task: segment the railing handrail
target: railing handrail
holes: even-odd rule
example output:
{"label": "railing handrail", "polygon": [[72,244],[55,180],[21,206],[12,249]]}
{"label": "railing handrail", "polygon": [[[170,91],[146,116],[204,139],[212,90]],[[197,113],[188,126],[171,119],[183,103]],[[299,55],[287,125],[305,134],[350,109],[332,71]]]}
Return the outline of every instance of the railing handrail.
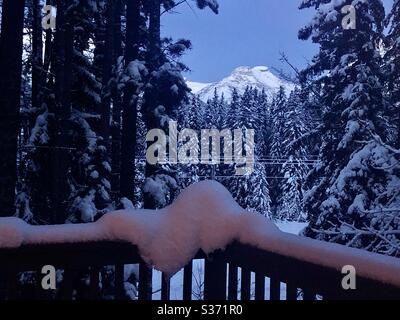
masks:
{"label": "railing handrail", "polygon": [[[272,279],[286,281],[295,286],[305,286],[315,293],[323,293],[329,296],[357,296],[353,293],[344,293],[341,287],[342,268],[349,265],[354,267],[361,287],[358,291],[367,296],[376,295],[372,287],[382,287],[389,292],[384,295],[390,297],[397,294],[400,287],[400,259],[340,245],[311,239],[281,232],[274,223],[260,215],[247,212],[236,203],[227,189],[217,182],[205,181],[189,186],[170,206],[157,211],[145,210],[113,212],[105,215],[96,222],[76,225],[32,226],[19,219],[13,218],[0,219],[0,265],[0,269],[12,265],[15,271],[31,263],[64,264],[68,267],[81,264],[85,261],[84,266],[100,267],[109,264],[121,265],[131,263],[140,263],[143,267],[142,274],[146,274],[145,260],[168,274],[173,274],[189,262],[196,251],[202,250],[217,260],[205,262],[214,272],[206,272],[206,281],[213,290],[206,290],[207,296],[223,297],[226,274],[226,263],[245,268],[244,285],[248,288],[250,271],[256,272],[260,277],[256,283],[261,288],[262,278],[272,276]],[[148,291],[143,289],[142,298],[150,297]],[[226,252],[214,252],[221,248],[227,248]],[[248,292],[244,291],[244,296],[248,297]]]}
{"label": "railing handrail", "polygon": [[[225,251],[220,250],[207,257],[202,251],[193,259],[206,259],[205,280],[205,299],[226,299],[226,288],[232,284],[226,282],[227,266],[242,269],[242,281],[246,281],[245,274],[250,275],[250,272],[267,277],[277,283],[282,282],[293,288],[302,288],[314,295],[319,294],[328,299],[400,299],[400,287],[395,284],[385,283],[366,277],[357,277],[357,290],[345,291],[341,286],[343,275],[336,269],[318,265],[291,257],[263,250],[256,247],[235,242],[227,247]],[[90,267],[99,270],[100,267],[110,265],[141,264],[142,268],[146,265],[141,257],[137,247],[129,243],[121,242],[102,241],[98,242],[67,244],[24,245],[15,249],[0,249],[0,274],[16,274],[16,272],[41,270],[42,266],[50,264],[59,269],[69,270]],[[143,294],[141,299],[151,299],[151,296]],[[256,277],[256,291],[257,289],[257,275]],[[250,283],[248,279],[248,288]]]}

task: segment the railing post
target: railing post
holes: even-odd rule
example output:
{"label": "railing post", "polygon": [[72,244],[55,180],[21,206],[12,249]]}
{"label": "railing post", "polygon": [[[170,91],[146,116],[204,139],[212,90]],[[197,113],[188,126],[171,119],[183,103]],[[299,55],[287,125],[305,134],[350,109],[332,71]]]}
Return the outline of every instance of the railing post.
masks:
{"label": "railing post", "polygon": [[152,300],[152,268],[149,268],[146,264],[142,263],[140,263],[139,272],[139,300]]}
{"label": "railing post", "polygon": [[100,288],[99,284],[100,280],[99,273],[100,275],[100,268],[96,267],[91,267],[90,270],[90,300],[99,300],[101,297]]}
{"label": "railing post", "polygon": [[237,301],[238,299],[238,267],[231,263],[229,265],[228,293],[228,300],[233,301]]}
{"label": "railing post", "polygon": [[255,300],[261,300],[261,301],[265,299],[265,277],[261,274],[257,273],[255,277]]}
{"label": "railing post", "polygon": [[17,279],[18,273],[14,271],[12,271],[6,274],[6,294],[7,300],[16,300],[18,299],[17,292],[17,284],[18,280]]}
{"label": "railing post", "polygon": [[280,282],[276,277],[275,275],[270,278],[270,300],[273,301],[279,301],[280,299]]}
{"label": "railing post", "polygon": [[192,286],[193,266],[193,261],[191,261],[184,269],[183,291],[183,299],[184,301],[188,301],[192,300]]}
{"label": "railing post", "polygon": [[303,289],[303,300],[305,300],[310,301],[315,300],[316,295],[310,290],[306,288],[307,289]]}
{"label": "railing post", "polygon": [[241,268],[241,300],[248,301],[251,299],[251,271],[247,268],[243,267],[245,268]]}
{"label": "railing post", "polygon": [[60,289],[60,299],[63,300],[72,300],[73,296],[73,292],[75,283],[75,278],[77,273],[77,269],[69,268],[71,269],[64,269],[64,274],[62,286]]}
{"label": "railing post", "polygon": [[205,260],[204,287],[204,300],[226,300],[226,291],[227,265],[221,255],[215,254],[212,260]]}
{"label": "railing post", "polygon": [[125,295],[124,290],[124,265],[120,264],[116,265],[115,266],[115,284],[114,282],[115,288],[115,296],[116,300],[123,300]]}
{"label": "railing post", "polygon": [[161,288],[161,300],[166,301],[170,300],[170,279],[167,275],[163,273],[162,276],[161,283],[162,281]]}
{"label": "railing post", "polygon": [[289,301],[293,301],[297,300],[298,292],[297,286],[294,285],[290,283],[287,283],[286,288],[286,299]]}

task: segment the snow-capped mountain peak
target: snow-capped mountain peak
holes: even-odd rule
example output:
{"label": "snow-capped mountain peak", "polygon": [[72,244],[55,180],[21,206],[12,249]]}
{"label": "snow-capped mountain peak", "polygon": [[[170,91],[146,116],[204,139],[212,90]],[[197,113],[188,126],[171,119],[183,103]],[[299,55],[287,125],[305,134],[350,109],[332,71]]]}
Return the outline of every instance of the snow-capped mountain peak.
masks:
{"label": "snow-capped mountain peak", "polygon": [[227,100],[231,99],[233,90],[236,89],[239,94],[243,94],[247,86],[259,89],[260,91],[264,89],[267,95],[271,98],[279,89],[282,85],[288,93],[293,89],[293,85],[279,78],[270,71],[268,67],[264,66],[249,67],[247,66],[242,66],[235,69],[230,75],[219,82],[208,84],[204,83],[192,82],[187,83],[192,90],[193,93],[199,96],[201,100],[206,101],[213,97],[215,89],[220,96],[222,93]]}

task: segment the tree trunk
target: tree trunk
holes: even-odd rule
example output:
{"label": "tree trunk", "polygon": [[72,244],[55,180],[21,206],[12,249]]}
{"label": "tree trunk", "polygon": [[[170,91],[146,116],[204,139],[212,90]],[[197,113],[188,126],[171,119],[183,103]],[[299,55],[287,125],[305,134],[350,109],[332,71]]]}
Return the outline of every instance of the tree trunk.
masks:
{"label": "tree trunk", "polygon": [[[136,168],[135,161],[136,154],[137,124],[137,104],[138,100],[137,93],[137,86],[132,83],[127,83],[125,88],[123,106],[122,125],[121,158],[120,195],[132,201],[134,200],[135,172]],[[128,67],[131,62],[139,58],[140,28],[140,0],[127,0],[126,17],[126,38],[125,67]]]}
{"label": "tree trunk", "polygon": [[73,27],[70,22],[67,11],[67,3],[63,0],[56,1],[57,9],[57,31],[55,37],[55,59],[54,63],[55,85],[55,108],[53,111],[55,116],[54,127],[51,133],[52,144],[51,183],[52,190],[51,211],[51,223],[65,223],[67,202],[69,196],[68,169],[70,154],[68,133],[70,124],[71,110],[72,65],[73,49]]}
{"label": "tree trunk", "polygon": [[149,26],[149,43],[148,56],[147,58],[149,66],[151,70],[156,70],[159,66],[161,55],[161,11],[160,0],[155,0],[150,2],[150,10],[149,19],[150,17]]}
{"label": "tree trunk", "polygon": [[[158,69],[160,63],[161,55],[161,11],[160,0],[155,0],[150,2],[149,15],[149,47],[147,53],[147,62],[150,73]],[[145,123],[148,130],[161,127],[158,121],[154,114],[154,111],[158,104],[157,98],[155,92],[151,92],[145,96],[145,108],[144,112],[145,116]],[[146,209],[155,209],[157,205],[151,194],[145,193],[144,196],[144,205]],[[158,170],[159,165],[152,165],[146,162],[145,176],[148,178],[155,176]]]}
{"label": "tree trunk", "polygon": [[106,13],[107,20],[106,23],[105,32],[103,57],[102,61],[103,65],[102,70],[102,92],[101,117],[100,133],[104,141],[104,145],[106,145],[109,149],[110,130],[111,108],[111,95],[109,85],[110,80],[112,76],[112,67],[115,60],[113,44],[114,41],[113,36],[115,20],[116,2],[112,1],[107,4]]}
{"label": "tree trunk", "polygon": [[[120,196],[120,183],[121,161],[121,123],[122,101],[120,91],[117,84],[114,82],[112,89],[112,116],[111,135],[112,139],[111,148],[111,164],[112,170],[111,189],[115,200]],[[122,39],[121,20],[122,6],[120,0],[115,0],[115,10],[113,20],[114,24],[108,26],[113,28],[113,43],[111,44],[113,49],[113,56],[112,61],[114,65],[117,63],[117,59],[122,55]],[[113,76],[117,78],[116,71]]]}
{"label": "tree trunk", "polygon": [[16,174],[16,168],[20,111],[20,99],[23,45],[23,34],[24,10],[25,0],[4,0],[2,8],[2,18],[0,52],[0,131],[1,129],[0,143],[0,215],[9,216],[15,214],[15,189],[17,177]]}
{"label": "tree trunk", "polygon": [[33,0],[32,17],[33,15],[32,32],[32,108],[41,108],[40,104],[39,93],[43,84],[42,79],[43,57],[43,45],[42,36],[43,32],[42,27],[42,16],[41,12],[42,8],[41,4],[41,0]]}
{"label": "tree trunk", "polygon": [[[54,80],[52,76],[48,74],[50,70],[52,60],[53,44],[53,32],[51,29],[47,29],[45,32],[44,56],[43,63],[42,72],[41,76],[43,85],[48,89],[47,85],[53,82]],[[54,0],[46,0],[46,4],[50,5],[54,5]],[[43,97],[40,98],[43,99]],[[46,82],[48,81],[49,83]]]}

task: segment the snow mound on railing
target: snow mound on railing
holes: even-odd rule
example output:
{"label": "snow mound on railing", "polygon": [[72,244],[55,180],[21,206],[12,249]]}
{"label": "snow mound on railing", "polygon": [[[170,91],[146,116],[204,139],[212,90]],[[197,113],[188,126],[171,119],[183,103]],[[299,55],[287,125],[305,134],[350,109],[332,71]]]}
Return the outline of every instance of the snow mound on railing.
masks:
{"label": "snow mound on railing", "polygon": [[346,265],[353,265],[359,275],[400,286],[400,259],[389,257],[330,243],[326,243],[281,232],[274,223],[260,215],[245,211],[235,202],[231,195],[220,183],[210,181],[195,184],[186,189],[172,205],[161,210],[126,210],[109,213],[95,223],[71,225],[39,226],[32,226],[16,218],[0,218],[0,248],[16,248],[25,244],[73,243],[108,240],[113,241],[127,241],[138,246],[141,255],[147,263],[172,276],[189,262],[201,248],[207,255],[218,249],[223,249],[236,240],[243,244],[248,244],[262,249],[316,264],[340,270]]}
{"label": "snow mound on railing", "polygon": [[260,229],[256,232],[280,232],[273,223],[258,215],[244,211],[233,199],[230,193],[220,184],[216,182],[208,181],[195,184],[186,189],[171,206],[158,211],[148,210],[128,210],[118,211],[107,214],[95,223],[81,224],[72,224],[49,226],[32,226],[16,218],[6,218],[0,219],[0,247],[7,248],[15,248],[25,244],[73,243],[104,240],[119,241],[127,241],[138,246],[140,253],[144,260],[158,269],[169,274],[174,274],[190,261],[201,248],[206,253],[211,253],[218,249],[222,249],[248,232],[254,232],[254,226]]}

